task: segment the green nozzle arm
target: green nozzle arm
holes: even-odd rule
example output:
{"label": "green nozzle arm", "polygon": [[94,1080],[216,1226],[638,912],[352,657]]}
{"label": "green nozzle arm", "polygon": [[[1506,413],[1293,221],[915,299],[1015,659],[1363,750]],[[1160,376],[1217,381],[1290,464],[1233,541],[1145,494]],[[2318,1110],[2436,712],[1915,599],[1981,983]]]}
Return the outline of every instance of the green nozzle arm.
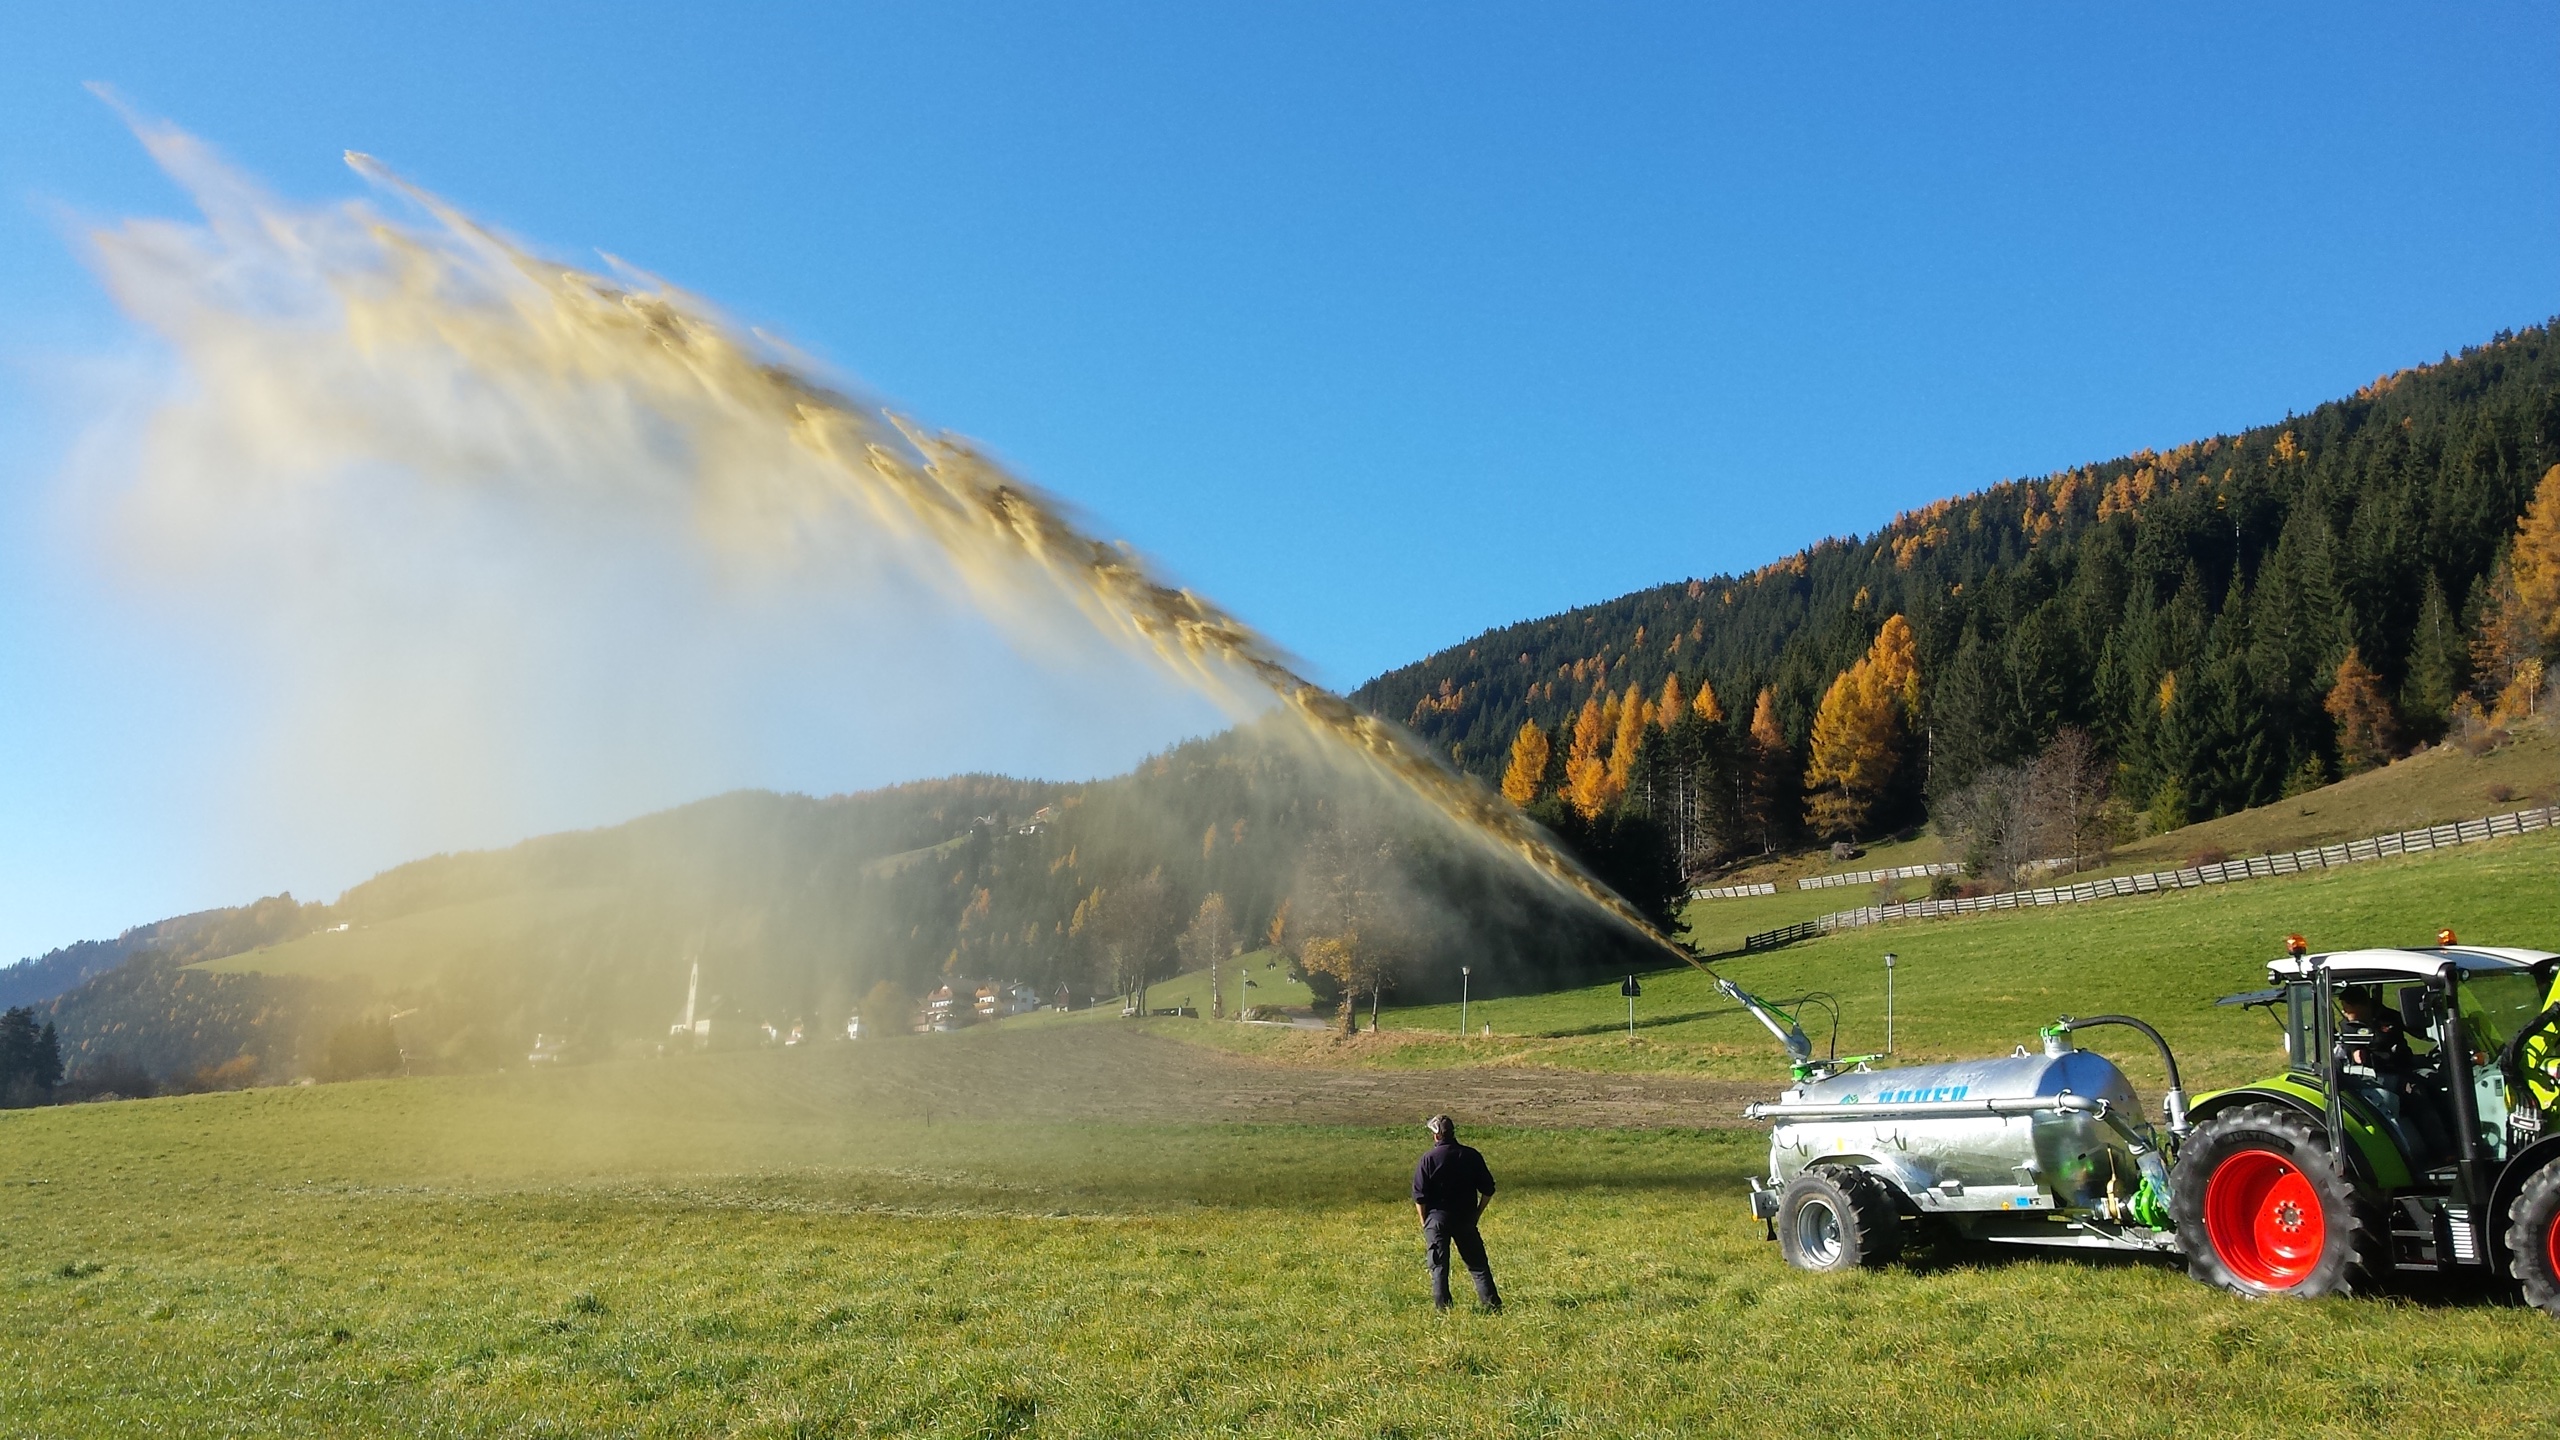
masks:
{"label": "green nozzle arm", "polygon": [[1751,1013],[1779,1040],[1788,1053],[1792,1064],[1802,1066],[1811,1060],[1811,1045],[1795,1018],[1747,991],[1728,979],[1718,977],[1717,984],[1720,990]]}

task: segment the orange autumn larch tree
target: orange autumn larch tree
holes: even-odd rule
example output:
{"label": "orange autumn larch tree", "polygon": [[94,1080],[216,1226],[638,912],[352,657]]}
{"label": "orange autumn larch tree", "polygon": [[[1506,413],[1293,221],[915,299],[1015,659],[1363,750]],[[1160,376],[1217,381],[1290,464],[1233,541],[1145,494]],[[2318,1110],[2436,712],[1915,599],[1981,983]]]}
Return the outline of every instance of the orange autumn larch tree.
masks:
{"label": "orange autumn larch tree", "polygon": [[2540,686],[2542,670],[2533,615],[2509,561],[2502,560],[2482,583],[2484,595],[2478,626],[2468,645],[2473,691],[2494,722],[2505,723],[2530,712]]}
{"label": "orange autumn larch tree", "polygon": [[1838,675],[1815,713],[1805,780],[1813,828],[1825,835],[1854,836],[1865,824],[1892,771],[1898,740],[1898,705],[1878,681],[1874,668],[1862,660]]}
{"label": "orange autumn larch tree", "polygon": [[2325,698],[2324,708],[2337,724],[2339,755],[2346,774],[2355,774],[2388,763],[2397,748],[2398,724],[2378,674],[2363,662],[2357,650],[2351,647],[2336,671],[2334,684]]}
{"label": "orange autumn larch tree", "polygon": [[1710,681],[1703,674],[1698,681],[1698,689],[1690,708],[1700,719],[1710,723],[1721,723],[1727,718]]}
{"label": "orange autumn larch tree", "polygon": [[1551,757],[1551,744],[1545,731],[1533,720],[1524,720],[1511,748],[1509,764],[1501,784],[1502,795],[1514,805],[1524,807],[1537,800]]}
{"label": "orange autumn larch tree", "polygon": [[1919,694],[1916,640],[1905,618],[1898,614],[1888,618],[1866,655],[1836,678],[1816,713],[1805,780],[1813,826],[1824,834],[1853,836],[1866,826],[1896,773],[1906,737],[1916,723]]}
{"label": "orange autumn larch tree", "polygon": [[1916,721],[1920,702],[1920,682],[1916,636],[1904,615],[1894,614],[1885,621],[1868,653],[1867,662],[1875,668],[1874,684],[1894,698],[1907,729]]}
{"label": "orange autumn larch tree", "polygon": [[1633,769],[1646,732],[1652,721],[1652,707],[1631,683],[1621,703],[1618,722],[1609,756],[1608,769],[1612,803],[1624,796],[1631,781]]}
{"label": "orange autumn larch tree", "polygon": [[1757,695],[1748,732],[1748,784],[1744,787],[1746,825],[1758,838],[1764,853],[1776,850],[1783,831],[1792,825],[1791,791],[1795,781],[1784,732],[1777,716],[1773,690],[1764,687]]}
{"label": "orange autumn larch tree", "polygon": [[2520,522],[2512,543],[2510,566],[2524,625],[2545,652],[2560,647],[2560,465],[2553,465],[2541,478],[2534,498]]}
{"label": "orange autumn larch tree", "polygon": [[1566,798],[1585,819],[1595,818],[1609,803],[1607,766],[1601,755],[1605,732],[1604,709],[1597,696],[1587,700],[1575,723],[1566,768]]}

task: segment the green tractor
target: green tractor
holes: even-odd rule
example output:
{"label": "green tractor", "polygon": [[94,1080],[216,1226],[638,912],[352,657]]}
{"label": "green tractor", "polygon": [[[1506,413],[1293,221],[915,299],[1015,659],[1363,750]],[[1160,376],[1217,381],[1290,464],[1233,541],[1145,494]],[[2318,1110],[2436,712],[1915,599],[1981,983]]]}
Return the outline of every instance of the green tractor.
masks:
{"label": "green tractor", "polygon": [[2560,1315],[2560,1134],[2547,1133],[2543,1115],[2560,1099],[2560,956],[2533,950],[2457,946],[2449,935],[2439,948],[2306,954],[2301,947],[2269,965],[2271,987],[2218,1002],[2269,1009],[2283,1026],[2289,1065],[2280,1076],[2199,1098],[2177,1153],[2170,1189],[2178,1241],[2194,1276],[2244,1294],[2313,1296],[2366,1290],[2392,1273],[2480,1273],[2513,1280],[2535,1306]]}
{"label": "green tractor", "polygon": [[[1793,1266],[1822,1272],[1890,1263],[1911,1236],[1943,1231],[1976,1242],[2182,1255],[2195,1277],[2246,1295],[2306,1297],[2367,1291],[2394,1274],[2439,1273],[2513,1281],[2533,1305],[2560,1315],[2560,1125],[2546,1127],[2560,1088],[2560,954],[2460,945],[2447,932],[2437,947],[2310,954],[2299,941],[2267,968],[2271,987],[2219,1002],[2268,1009],[2283,1028],[2289,1064],[2279,1076],[2188,1100],[2167,1040],[2134,1016],[2065,1017],[2011,1056],[1875,1071],[1858,1059],[1816,1060],[1792,1015],[1733,986],[1725,987],[1789,1047],[1796,1081],[1783,1097],[1744,1112],[1772,1122],[1768,1181],[1753,1180],[1752,1209]],[[2158,1046],[2168,1074],[2161,1126],[2150,1123],[2122,1071],[2072,1038],[2094,1026],[2130,1026]]]}

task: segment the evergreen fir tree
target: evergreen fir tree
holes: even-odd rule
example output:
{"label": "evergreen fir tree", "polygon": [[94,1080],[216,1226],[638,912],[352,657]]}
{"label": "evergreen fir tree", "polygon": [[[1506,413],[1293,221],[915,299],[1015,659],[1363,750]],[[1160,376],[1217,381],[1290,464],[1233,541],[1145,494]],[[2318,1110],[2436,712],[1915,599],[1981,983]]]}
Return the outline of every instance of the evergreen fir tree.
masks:
{"label": "evergreen fir tree", "polygon": [[2443,737],[2450,720],[2453,703],[2465,686],[2467,654],[2461,632],[2441,585],[2431,573],[2427,578],[2410,641],[2406,678],[2402,686],[2400,710],[2411,732],[2430,742]]}
{"label": "evergreen fir tree", "polygon": [[2514,713],[2521,668],[2538,658],[2539,645],[2528,604],[2520,592],[2508,563],[2501,559],[2474,597],[2476,617],[2468,652],[2473,696],[2494,716]]}

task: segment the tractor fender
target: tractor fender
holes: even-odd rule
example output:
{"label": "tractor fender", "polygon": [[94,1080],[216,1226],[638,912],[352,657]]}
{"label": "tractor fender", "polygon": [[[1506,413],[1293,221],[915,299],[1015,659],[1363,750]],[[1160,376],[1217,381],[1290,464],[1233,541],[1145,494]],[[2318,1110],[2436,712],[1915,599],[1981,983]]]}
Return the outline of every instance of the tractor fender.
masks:
{"label": "tractor fender", "polygon": [[[2415,1182],[2404,1156],[2350,1095],[2340,1097],[2355,1179],[2385,1194],[2407,1188]],[[2208,1094],[2190,1107],[2190,1124],[2199,1124],[2219,1112],[2244,1104],[2269,1102],[2295,1109],[2325,1128],[2325,1109],[2318,1091],[2289,1078]]]}

